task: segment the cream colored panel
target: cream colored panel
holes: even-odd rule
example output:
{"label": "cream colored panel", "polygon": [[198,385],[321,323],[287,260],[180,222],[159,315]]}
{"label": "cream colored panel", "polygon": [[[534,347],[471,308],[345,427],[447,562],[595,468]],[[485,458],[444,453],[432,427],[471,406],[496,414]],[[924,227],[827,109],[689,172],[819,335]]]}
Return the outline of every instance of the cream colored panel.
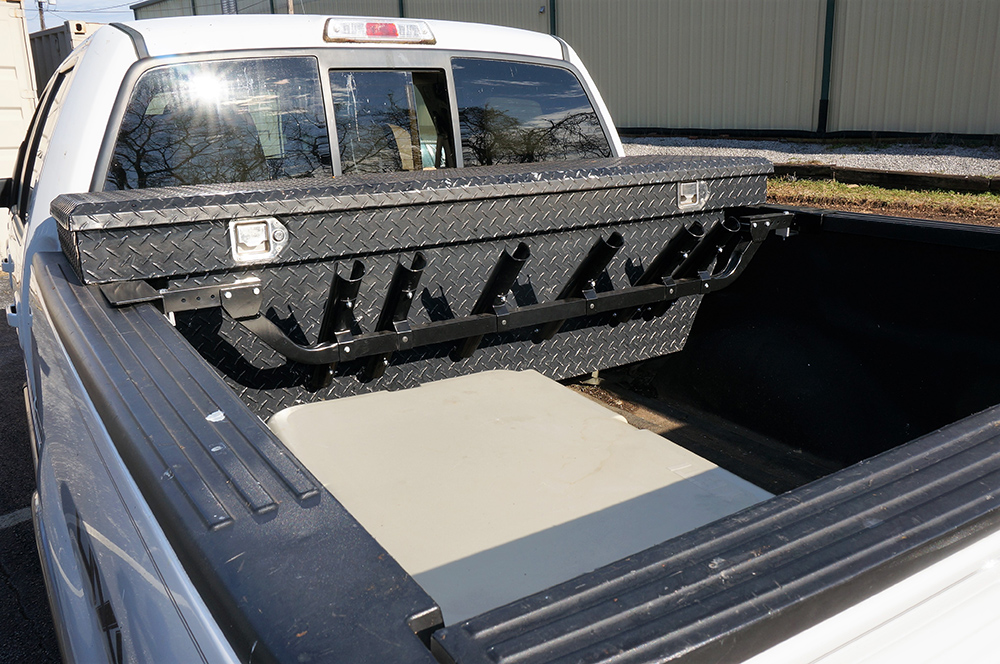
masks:
{"label": "cream colored panel", "polygon": [[834,131],[882,131],[993,134],[1000,132],[1000,2],[987,0],[838,0],[835,25],[829,130]]}
{"label": "cream colored panel", "polygon": [[[28,46],[27,31],[22,5],[18,2],[0,2],[0,178],[11,177],[19,148],[35,105],[35,84]],[[1,223],[0,234],[6,234],[6,224]],[[0,250],[4,246],[0,241]]]}
{"label": "cream colored panel", "polygon": [[293,407],[273,415],[268,426],[439,604],[450,624],[597,568],[770,497],[768,493],[655,434],[633,428],[618,415],[536,372],[493,371],[440,381],[409,390],[377,393]]}
{"label": "cream colored panel", "polygon": [[815,130],[820,89],[825,0],[559,0],[557,33],[575,48],[594,77],[619,127],[716,128],[766,130]]}

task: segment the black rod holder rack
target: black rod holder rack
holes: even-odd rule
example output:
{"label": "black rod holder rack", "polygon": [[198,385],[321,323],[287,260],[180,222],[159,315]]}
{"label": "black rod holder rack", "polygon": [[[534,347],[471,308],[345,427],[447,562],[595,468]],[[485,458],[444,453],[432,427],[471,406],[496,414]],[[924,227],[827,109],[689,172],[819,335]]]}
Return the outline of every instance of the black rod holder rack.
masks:
{"label": "black rod holder rack", "polygon": [[[352,328],[356,323],[354,316],[354,308],[365,271],[364,263],[355,259],[349,278],[335,272],[331,285],[318,337],[319,344],[335,341],[340,344],[346,344],[353,340]],[[308,385],[309,389],[314,391],[327,387],[331,383],[336,363],[332,363],[324,366],[317,366],[312,375]]]}
{"label": "black rod holder rack", "polygon": [[790,228],[794,217],[791,212],[762,208],[735,209],[706,231],[698,222],[681,229],[664,246],[631,287],[597,293],[595,282],[626,241],[618,232],[598,239],[553,301],[509,308],[506,296],[531,254],[526,242],[519,243],[513,253],[502,252],[469,315],[410,326],[408,314],[427,261],[422,253],[416,252],[409,267],[398,261],[374,331],[355,334],[354,308],[366,267],[355,260],[348,278],[336,273],[332,280],[317,341],[309,346],[292,341],[278,326],[261,313],[264,292],[259,278],[246,278],[227,285],[155,290],[146,281],[102,286],[102,292],[116,306],[160,300],[164,313],[217,306],[274,350],[293,361],[316,366],[308,386],[317,390],[329,384],[335,364],[359,358],[367,359],[359,376],[364,382],[382,376],[394,352],[435,344],[452,343],[451,360],[460,362],[472,356],[485,335],[520,330],[532,330],[532,341],[539,344],[555,336],[567,320],[612,312],[612,325],[640,316],[648,320],[665,312],[676,299],[722,289],[740,275],[769,232]]}

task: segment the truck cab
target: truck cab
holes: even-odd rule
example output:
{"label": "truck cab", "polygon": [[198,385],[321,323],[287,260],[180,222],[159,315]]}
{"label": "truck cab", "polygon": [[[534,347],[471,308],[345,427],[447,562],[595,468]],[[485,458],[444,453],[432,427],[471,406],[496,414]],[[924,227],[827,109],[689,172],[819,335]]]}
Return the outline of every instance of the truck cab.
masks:
{"label": "truck cab", "polygon": [[607,109],[578,57],[565,42],[550,36],[492,26],[469,26],[452,22],[298,16],[276,22],[265,16],[244,16],[223,21],[178,18],[108,26],[91,36],[66,59],[41,95],[7,197],[11,215],[5,269],[13,274],[16,295],[7,320],[18,327],[27,319],[24,269],[33,252],[52,250],[58,241],[47,207],[59,193],[304,178],[615,156],[624,154]]}

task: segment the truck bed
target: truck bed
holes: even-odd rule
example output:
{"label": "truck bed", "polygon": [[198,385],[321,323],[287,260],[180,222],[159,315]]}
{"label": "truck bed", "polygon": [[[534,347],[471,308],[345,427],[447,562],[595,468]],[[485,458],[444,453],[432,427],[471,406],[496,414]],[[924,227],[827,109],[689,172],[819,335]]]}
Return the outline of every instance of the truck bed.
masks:
{"label": "truck bed", "polygon": [[[606,223],[580,190],[568,197],[539,202],[521,190],[512,204],[553,210],[571,200],[592,216],[579,225],[523,229],[498,240],[488,229],[406,230],[416,234],[453,233],[412,245],[387,232],[368,253],[346,254],[330,243],[296,248],[325,254],[280,265],[224,266],[228,256],[216,246],[212,274],[183,275],[182,245],[151,280],[134,264],[117,280],[91,251],[110,239],[128,243],[148,230],[134,222],[164,194],[66,197],[57,203],[66,255],[39,254],[33,269],[54,310],[51,319],[103,419],[174,547],[239,643],[264,643],[278,661],[336,646],[361,661],[484,662],[506,657],[526,662],[589,660],[620,652],[636,663],[713,656],[743,660],[993,530],[999,516],[991,500],[1000,487],[995,435],[1000,397],[1000,358],[981,307],[997,300],[996,257],[1000,234],[990,229],[754,206],[690,212],[716,229],[731,225],[738,241],[714,244],[699,271],[645,285],[640,276],[685,227],[674,195],[658,203],[648,190],[640,211]],[[754,485],[757,497],[624,555],[586,562],[550,587],[442,614],[444,590],[422,589],[418,575],[379,539],[377,524],[343,504],[327,471],[338,455],[304,462],[315,435],[283,442],[254,415],[271,416],[289,406],[350,408],[349,395],[392,388],[389,398],[442,379],[501,368],[540,369],[559,379],[600,370],[601,386],[572,386],[693,456],[739,479],[729,487]],[[379,264],[373,289],[360,299],[368,316],[320,341],[324,304],[335,312],[354,270],[310,279],[308,302],[281,291],[279,278],[355,259]],[[520,241],[548,246],[538,271],[514,279],[514,300],[468,316],[479,293],[490,293],[490,267],[503,247]],[[615,227],[642,251],[601,265],[590,288],[559,294],[597,247],[616,249]],[[625,164],[593,166],[550,178],[613,188],[622,196],[646,185],[620,182]],[[425,267],[412,254],[426,247],[440,259],[432,284],[465,275],[460,293],[398,286]],[[227,205],[212,203],[213,192],[198,192],[195,224],[226,246]],[[432,461],[413,474],[446,497],[428,501],[427,528],[433,529],[450,496]],[[373,320],[386,290],[384,312],[396,310],[403,293],[420,294],[420,318],[403,315],[384,328]],[[356,606],[369,629],[360,631],[333,618],[343,603]],[[317,194],[308,213],[283,217],[307,228],[330,204]],[[382,203],[395,210],[412,183],[390,182]],[[329,445],[365,451],[363,432],[340,442],[331,424]],[[310,390],[316,369],[336,364],[331,384]],[[419,206],[429,197],[464,196],[419,184]],[[441,460],[462,454],[461,437],[453,432]],[[509,542],[561,526],[556,517]],[[566,556],[551,551],[538,564],[559,568]],[[348,351],[368,349],[360,364],[343,361]],[[234,302],[197,304],[184,298],[228,299]],[[519,334],[498,331],[504,321],[521,326]],[[675,193],[682,179],[654,185]],[[594,513],[629,501],[619,495]],[[294,640],[306,620],[310,639]],[[372,438],[389,442],[373,421]],[[182,432],[197,432],[194,447]],[[971,385],[967,366],[978,367]]]}

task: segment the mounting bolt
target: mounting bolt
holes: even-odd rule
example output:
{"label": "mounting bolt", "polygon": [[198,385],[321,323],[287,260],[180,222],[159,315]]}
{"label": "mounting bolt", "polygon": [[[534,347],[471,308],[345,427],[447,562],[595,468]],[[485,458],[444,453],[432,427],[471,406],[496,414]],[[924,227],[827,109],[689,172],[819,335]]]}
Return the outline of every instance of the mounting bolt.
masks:
{"label": "mounting bolt", "polygon": [[507,320],[503,319],[501,321],[501,326],[506,326],[507,324]]}
{"label": "mounting bolt", "polygon": [[342,350],[343,353],[348,354],[351,352],[351,347],[349,346],[345,346]]}
{"label": "mounting bolt", "polygon": [[284,229],[280,228],[275,228],[272,234],[272,238],[275,242],[280,243],[284,242],[286,238],[286,233]]}
{"label": "mounting bolt", "polygon": [[593,310],[595,308],[595,304],[594,303],[590,303],[589,305],[589,309]]}
{"label": "mounting bolt", "polygon": [[401,340],[403,343],[407,343],[408,342],[408,338],[407,336],[403,336]]}
{"label": "mounting bolt", "polygon": [[232,297],[232,292],[227,291],[227,292],[224,293],[224,297],[227,299],[231,299]]}
{"label": "mounting bolt", "polygon": [[675,293],[675,289],[674,288],[670,288],[669,290],[669,294],[673,295]]}
{"label": "mounting bolt", "polygon": [[758,224],[757,222],[754,222],[751,224],[752,228],[757,228]]}
{"label": "mounting bolt", "polygon": [[259,288],[257,287],[256,286],[253,290],[253,294],[256,295],[260,295],[261,292]]}
{"label": "mounting bolt", "polygon": [[769,227],[770,225],[770,221],[766,221],[765,224],[766,227]]}

